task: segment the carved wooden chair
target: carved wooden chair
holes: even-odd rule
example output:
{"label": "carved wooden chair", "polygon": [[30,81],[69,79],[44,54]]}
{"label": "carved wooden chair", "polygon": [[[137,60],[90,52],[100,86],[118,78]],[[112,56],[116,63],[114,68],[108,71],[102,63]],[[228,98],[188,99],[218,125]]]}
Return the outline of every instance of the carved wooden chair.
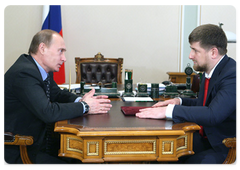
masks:
{"label": "carved wooden chair", "polygon": [[108,83],[117,82],[118,84],[122,84],[122,76],[123,58],[104,58],[104,57],[101,53],[97,53],[94,58],[83,58],[77,57],[75,58],[76,72],[76,83],[81,83],[79,82],[83,81],[88,84],[98,83],[100,82],[104,84]]}
{"label": "carved wooden chair", "polygon": [[231,164],[235,162],[236,158],[236,139],[235,137],[233,138],[227,138],[223,140],[223,144],[225,144],[225,146],[229,148],[229,151],[227,157],[223,163],[224,164]]}
{"label": "carved wooden chair", "polygon": [[26,164],[32,164],[31,160],[29,158],[27,151],[27,145],[32,145],[33,143],[33,138],[32,136],[28,136],[14,135],[10,132],[5,132],[4,135],[4,145],[19,145],[20,149],[20,155],[23,163]]}

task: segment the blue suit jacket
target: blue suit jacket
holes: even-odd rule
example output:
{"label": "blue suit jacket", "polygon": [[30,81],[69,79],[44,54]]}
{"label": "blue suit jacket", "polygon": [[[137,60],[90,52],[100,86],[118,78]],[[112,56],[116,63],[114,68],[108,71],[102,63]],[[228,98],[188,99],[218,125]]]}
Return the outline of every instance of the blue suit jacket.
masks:
{"label": "blue suit jacket", "polygon": [[199,97],[196,99],[182,98],[182,106],[176,105],[173,111],[173,122],[194,122],[198,124],[203,126],[204,130],[209,141],[214,150],[218,152],[227,153],[228,149],[222,144],[222,139],[230,137],[236,137],[236,61],[232,59],[225,55],[225,56],[215,69],[209,83],[209,87],[205,106],[203,106],[204,88],[205,78],[205,74],[203,75],[199,93]]}

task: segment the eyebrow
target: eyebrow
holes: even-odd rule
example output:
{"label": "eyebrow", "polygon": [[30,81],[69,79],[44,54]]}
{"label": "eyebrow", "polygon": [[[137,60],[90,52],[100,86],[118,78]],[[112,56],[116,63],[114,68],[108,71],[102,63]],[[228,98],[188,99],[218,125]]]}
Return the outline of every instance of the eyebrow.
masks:
{"label": "eyebrow", "polygon": [[59,50],[61,50],[65,52],[67,51],[66,48],[59,48]]}
{"label": "eyebrow", "polygon": [[196,51],[199,51],[195,48],[190,46],[190,48]]}

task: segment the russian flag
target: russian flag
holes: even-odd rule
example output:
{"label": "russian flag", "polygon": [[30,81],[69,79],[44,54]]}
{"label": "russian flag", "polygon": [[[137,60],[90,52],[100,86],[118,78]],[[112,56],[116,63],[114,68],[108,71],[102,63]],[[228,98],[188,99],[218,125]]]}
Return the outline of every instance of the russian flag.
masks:
{"label": "russian flag", "polygon": [[[43,15],[42,30],[45,29],[49,29],[53,30],[57,32],[62,36],[62,30],[61,13],[61,6],[59,5],[44,5],[43,8]],[[53,75],[54,80],[57,84],[61,84],[65,83],[65,68],[64,63],[63,63],[59,71],[60,72],[54,72]]]}

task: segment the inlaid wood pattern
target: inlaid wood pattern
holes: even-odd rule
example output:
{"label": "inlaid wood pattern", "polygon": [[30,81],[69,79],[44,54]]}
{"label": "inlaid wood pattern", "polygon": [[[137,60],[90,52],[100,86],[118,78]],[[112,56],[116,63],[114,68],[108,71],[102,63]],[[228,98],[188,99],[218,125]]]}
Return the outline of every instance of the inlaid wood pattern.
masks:
{"label": "inlaid wood pattern", "polygon": [[67,139],[67,150],[76,151],[82,153],[83,147],[83,141],[81,140],[69,137]]}
{"label": "inlaid wood pattern", "polygon": [[151,153],[156,153],[156,141],[154,140],[146,141],[142,140],[144,141],[138,140],[140,141],[105,141],[105,154],[134,154]]}
{"label": "inlaid wood pattern", "polygon": [[178,138],[177,139],[177,151],[182,149],[186,149],[187,147],[187,141],[188,137],[186,136],[182,136]]}
{"label": "inlaid wood pattern", "polygon": [[172,141],[163,141],[162,144],[162,154],[173,154],[173,146],[174,142]]}

